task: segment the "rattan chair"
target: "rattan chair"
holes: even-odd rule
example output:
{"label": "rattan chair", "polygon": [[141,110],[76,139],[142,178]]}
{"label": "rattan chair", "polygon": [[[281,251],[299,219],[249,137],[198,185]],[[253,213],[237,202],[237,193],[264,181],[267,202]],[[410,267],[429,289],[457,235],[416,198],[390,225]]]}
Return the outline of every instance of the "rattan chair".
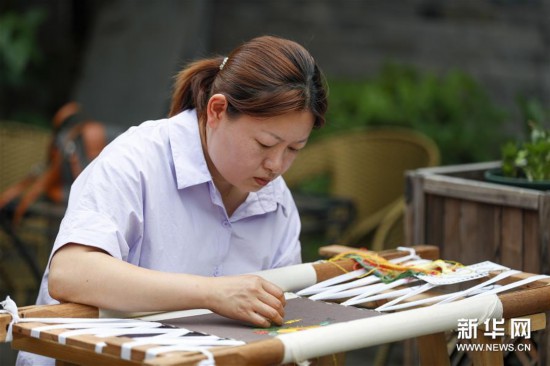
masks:
{"label": "rattan chair", "polygon": [[[34,301],[39,281],[51,246],[52,238],[49,231],[53,228],[49,217],[30,215],[17,227],[13,226],[11,220],[13,206],[3,202],[0,206],[0,292],[3,296],[9,295],[23,303],[30,303]],[[0,121],[0,193],[4,193],[16,186],[32,182],[34,176],[40,174],[47,159],[47,153],[51,138],[51,131],[23,123],[8,121]]]}
{"label": "rattan chair", "polygon": [[51,132],[47,129],[37,127],[27,124],[9,121],[0,121],[0,193],[12,184],[19,181],[29,174],[35,167],[45,162],[46,158],[47,148],[51,138]]}
{"label": "rattan chair", "polygon": [[354,202],[356,210],[356,219],[339,237],[339,242],[348,245],[365,246],[370,249],[379,250],[404,244],[404,233],[403,220],[405,205],[404,195],[405,185],[405,171],[425,167],[438,165],[440,160],[439,149],[430,138],[414,130],[399,128],[374,128],[331,135],[311,143],[301,151],[294,163],[284,177],[291,190],[297,190],[301,183],[316,176],[329,175],[329,194],[335,197],[349,198]]}

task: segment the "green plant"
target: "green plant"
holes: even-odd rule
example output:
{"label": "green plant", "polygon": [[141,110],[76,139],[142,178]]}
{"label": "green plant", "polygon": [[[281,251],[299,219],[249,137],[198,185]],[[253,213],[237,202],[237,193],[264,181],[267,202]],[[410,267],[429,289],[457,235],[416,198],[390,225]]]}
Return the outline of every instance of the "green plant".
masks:
{"label": "green plant", "polygon": [[44,23],[47,13],[41,8],[32,5],[26,11],[7,8],[0,12],[0,119],[11,120],[38,125],[49,126],[49,119],[43,111],[37,110],[38,96],[45,95],[42,90],[41,95],[37,90],[45,89],[45,85],[41,84],[43,74],[45,70],[43,53],[40,47],[39,39],[40,26]]}
{"label": "green plant", "polygon": [[550,181],[550,129],[546,129],[534,122],[529,122],[530,130],[530,139],[522,143],[506,142],[502,148],[502,171],[505,176],[525,178],[530,181]]}
{"label": "green plant", "polygon": [[12,11],[8,11],[0,16],[0,67],[3,83],[13,86],[19,86],[25,82],[26,70],[31,63],[40,61],[42,56],[39,50],[36,37],[38,28],[45,18],[45,12],[39,9],[32,9],[24,13],[19,13]]}
{"label": "green plant", "polygon": [[[517,100],[520,111],[522,115],[522,121],[545,121],[550,120],[550,109],[544,107],[540,100],[531,97],[519,96]],[[531,124],[527,123],[525,133],[530,134]]]}
{"label": "green plant", "polygon": [[337,80],[329,78],[329,109],[327,115],[328,122],[326,127],[317,132],[315,138],[340,131],[369,126],[393,125],[413,128],[433,138],[440,148],[443,164],[454,164],[495,159],[499,153],[499,148],[505,137],[501,135],[500,125],[506,117],[505,111],[495,106],[481,86],[465,73],[458,71],[453,71],[441,76],[421,72],[410,66],[386,63],[376,77],[361,81]]}

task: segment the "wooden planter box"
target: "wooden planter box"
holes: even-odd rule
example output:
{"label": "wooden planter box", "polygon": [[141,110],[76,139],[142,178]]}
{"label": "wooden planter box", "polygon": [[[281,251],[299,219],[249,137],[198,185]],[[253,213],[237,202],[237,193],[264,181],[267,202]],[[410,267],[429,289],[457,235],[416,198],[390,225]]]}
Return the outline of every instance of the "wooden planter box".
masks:
{"label": "wooden planter box", "polygon": [[550,273],[550,258],[548,249],[550,232],[550,191],[542,191],[508,186],[485,182],[483,176],[486,170],[500,166],[500,162],[483,163],[427,168],[406,172],[407,186],[406,235],[408,244],[422,244],[427,243],[439,246],[442,258],[468,263],[490,260],[515,269],[533,273]]}

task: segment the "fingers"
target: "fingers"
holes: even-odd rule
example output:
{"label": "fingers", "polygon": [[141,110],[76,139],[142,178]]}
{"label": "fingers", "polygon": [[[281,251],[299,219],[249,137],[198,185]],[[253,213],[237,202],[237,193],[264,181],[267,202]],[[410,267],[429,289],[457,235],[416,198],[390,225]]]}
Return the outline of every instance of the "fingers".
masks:
{"label": "fingers", "polygon": [[255,326],[263,328],[268,328],[274,326],[279,326],[283,324],[283,318],[278,314],[274,316],[267,317],[258,312],[253,312],[250,316],[247,322]]}
{"label": "fingers", "polygon": [[283,307],[286,305],[286,300],[284,296],[284,293],[281,288],[280,288],[274,284],[266,280],[262,280],[262,286],[265,291],[273,296],[281,303]]}
{"label": "fingers", "polygon": [[284,313],[284,309],[280,302],[278,302],[278,305],[272,306],[264,302],[260,302],[254,312],[260,316],[268,322],[268,326],[273,325],[271,324],[279,325],[283,324],[283,320],[285,315]]}
{"label": "fingers", "polygon": [[249,303],[251,306],[248,315],[248,322],[261,327],[268,327],[274,325],[282,325],[284,316],[284,306],[286,302],[284,295],[281,289],[269,282],[261,278],[257,278],[256,281],[258,281],[255,293],[255,299]]}
{"label": "fingers", "polygon": [[214,295],[211,305],[211,309],[221,315],[246,322],[261,327],[268,327],[272,325],[282,325],[284,316],[284,307],[286,303],[282,289],[270,282],[258,276],[244,275],[245,276],[223,277],[219,277],[215,280],[219,285],[211,288],[219,289],[213,291]]}
{"label": "fingers", "polygon": [[261,279],[262,285],[264,292],[262,296],[259,296],[259,300],[263,303],[257,311],[261,315],[270,320],[272,324],[280,325],[283,323],[284,313],[284,307],[286,304],[286,300],[284,296],[284,292],[277,286],[267,280]]}

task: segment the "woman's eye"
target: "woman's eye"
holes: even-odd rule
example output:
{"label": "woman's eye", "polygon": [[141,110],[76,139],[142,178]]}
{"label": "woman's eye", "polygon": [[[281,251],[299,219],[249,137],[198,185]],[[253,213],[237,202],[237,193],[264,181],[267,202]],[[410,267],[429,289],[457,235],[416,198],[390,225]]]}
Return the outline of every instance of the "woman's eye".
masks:
{"label": "woman's eye", "polygon": [[264,148],[268,148],[272,147],[272,146],[264,144],[259,141],[256,142],[260,145],[260,147]]}
{"label": "woman's eye", "polygon": [[300,151],[300,149],[291,147],[288,147],[288,148],[291,152],[295,152],[296,153]]}

